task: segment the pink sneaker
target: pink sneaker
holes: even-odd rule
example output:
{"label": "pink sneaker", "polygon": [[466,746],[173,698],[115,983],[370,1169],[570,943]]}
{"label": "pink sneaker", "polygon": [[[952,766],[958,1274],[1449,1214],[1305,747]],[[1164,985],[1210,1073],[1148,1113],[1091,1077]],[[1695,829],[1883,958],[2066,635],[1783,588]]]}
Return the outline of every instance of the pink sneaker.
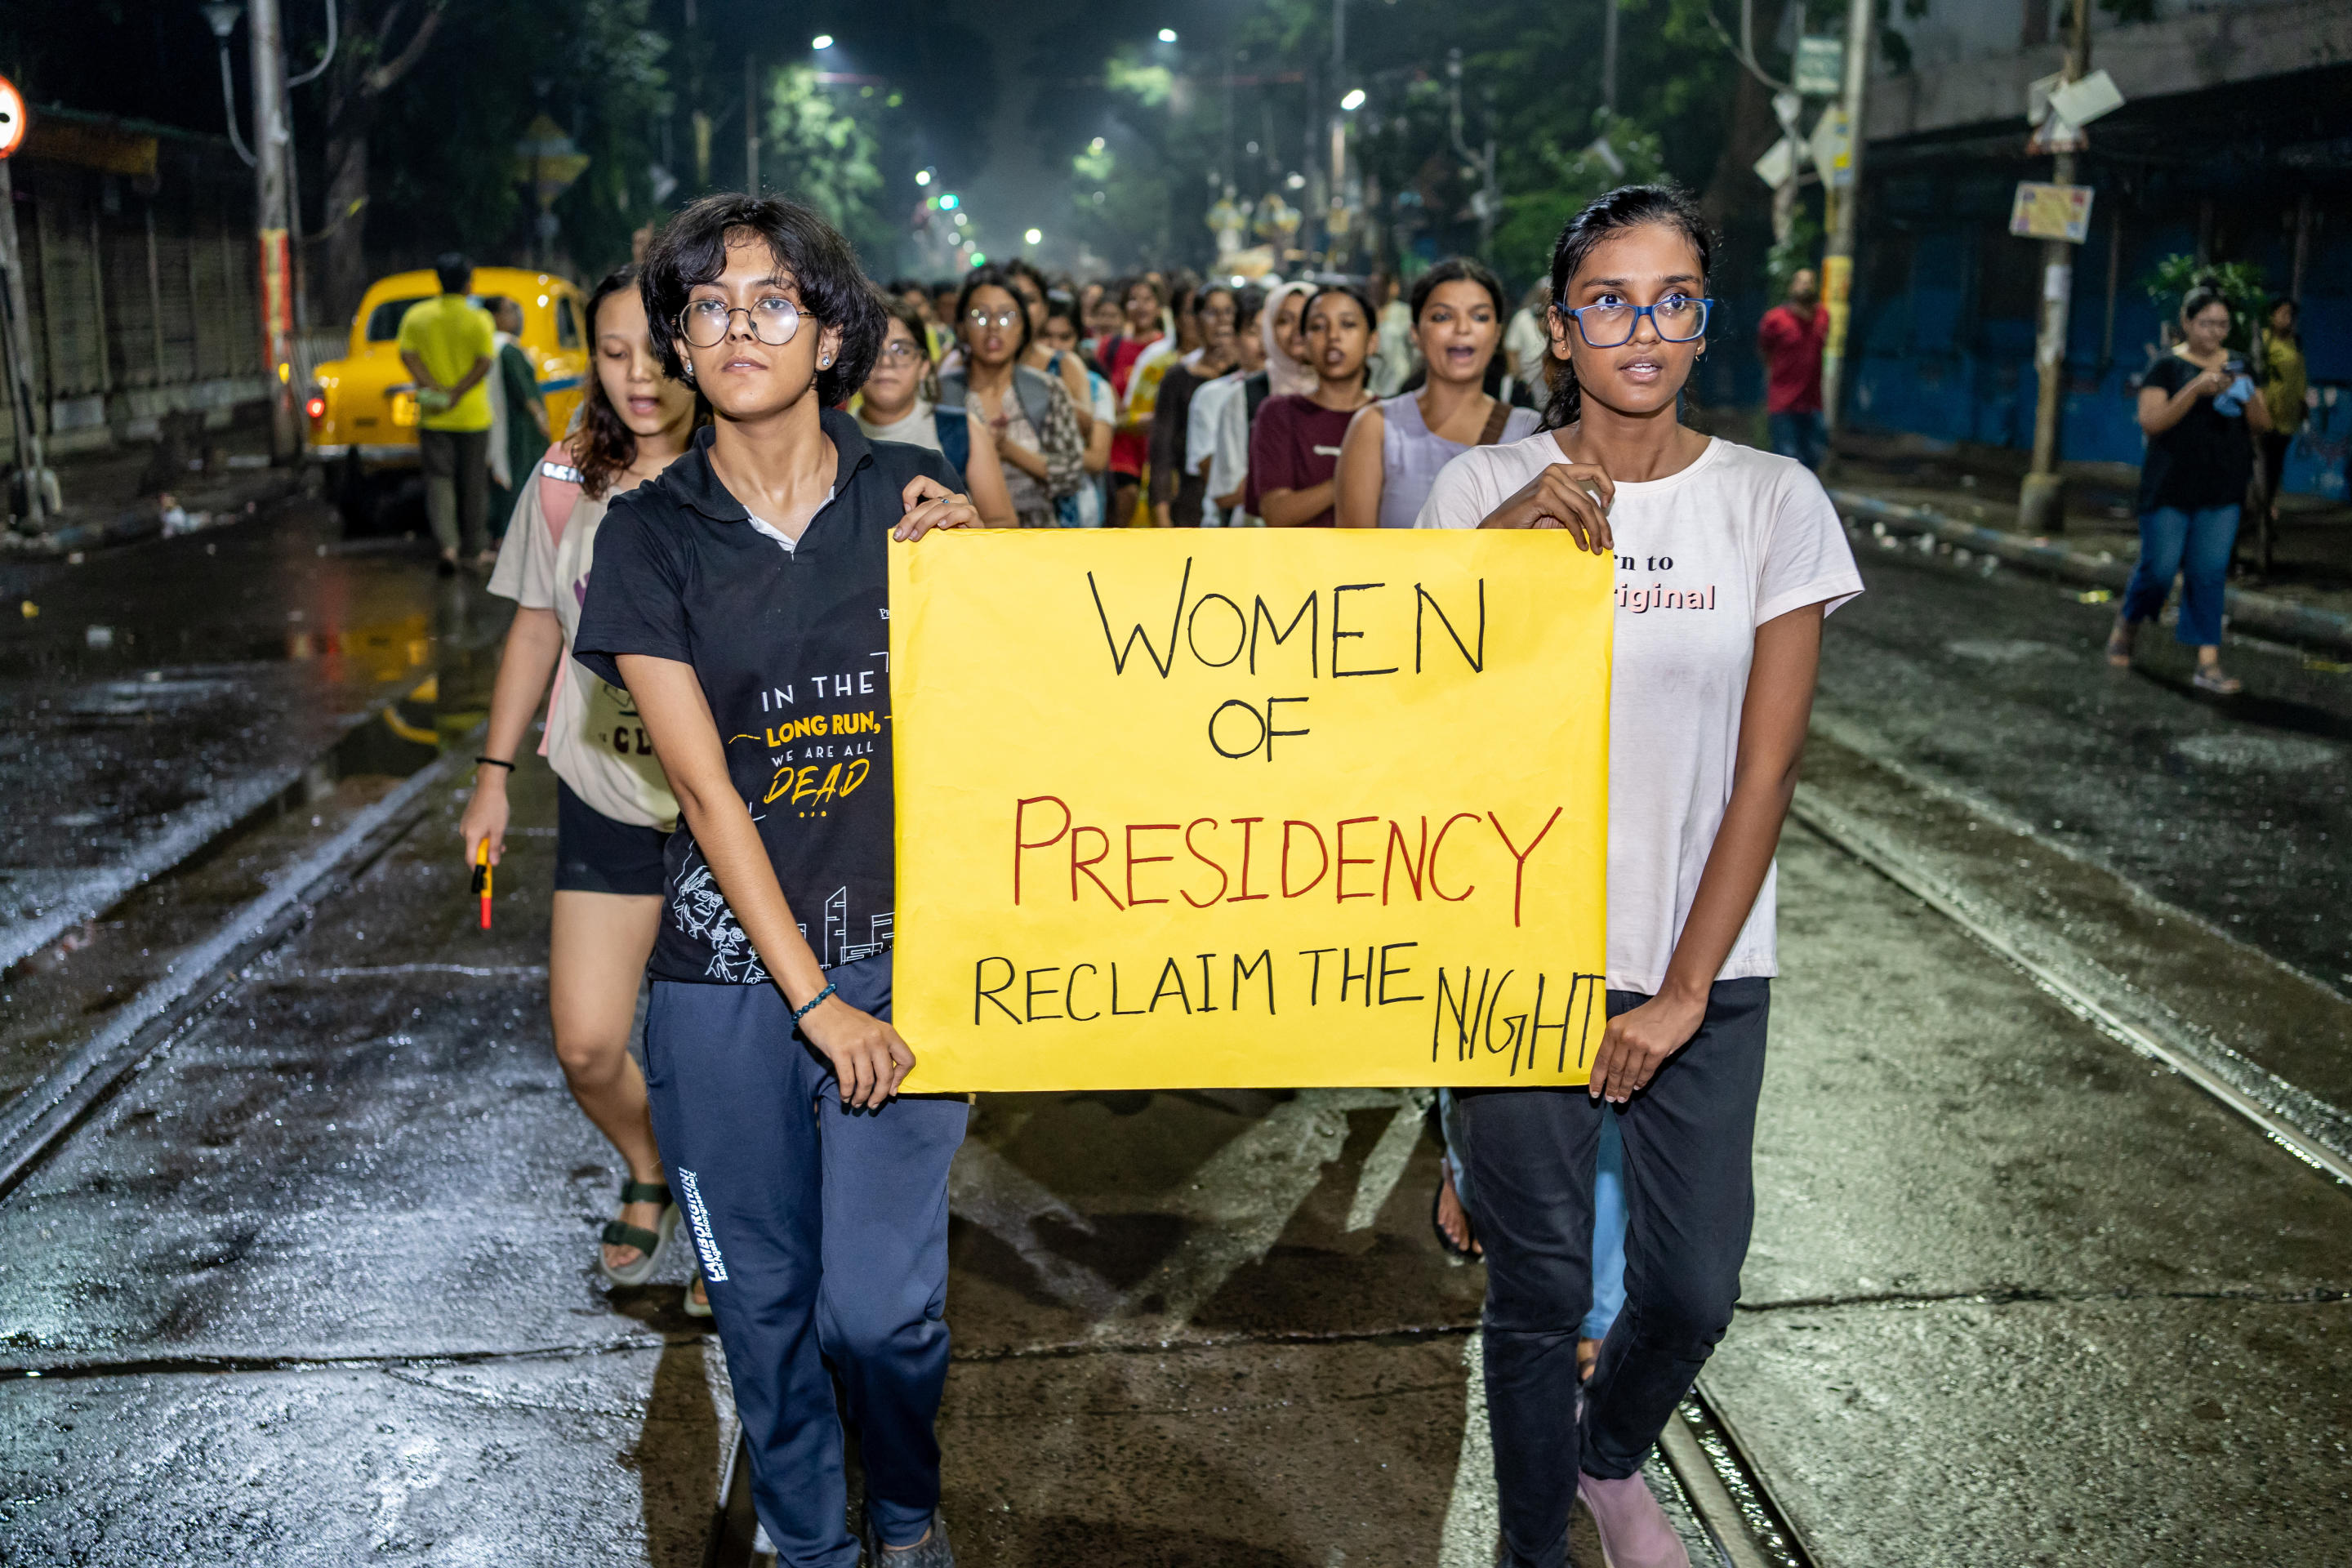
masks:
{"label": "pink sneaker", "polygon": [[1593,1519],[1608,1568],[1690,1568],[1688,1554],[1640,1473],[1611,1480],[1580,1473],[1580,1493]]}

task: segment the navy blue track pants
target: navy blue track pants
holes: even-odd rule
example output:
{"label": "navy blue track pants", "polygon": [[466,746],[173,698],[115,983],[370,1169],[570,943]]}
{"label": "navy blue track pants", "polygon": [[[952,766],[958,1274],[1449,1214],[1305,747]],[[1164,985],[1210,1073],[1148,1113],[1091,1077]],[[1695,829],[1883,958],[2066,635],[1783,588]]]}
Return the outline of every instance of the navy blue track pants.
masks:
{"label": "navy blue track pants", "polygon": [[[828,1062],[798,1035],[775,986],[654,982],[646,1030],[646,1075],[656,1137],[702,1267],[751,1457],[757,1514],[788,1568],[856,1568],[859,1550],[847,1527],[842,1425],[828,1365],[838,1374],[861,1439],[869,1513],[888,1545],[913,1544],[928,1528],[940,1497],[940,1457],[934,1425],[948,1370],[950,1341],[944,1315],[948,1258],[948,1174],[970,1113],[964,1097],[898,1099],[873,1111],[845,1110]],[[886,952],[828,971],[843,999],[881,1018],[890,1017],[891,957]]]}

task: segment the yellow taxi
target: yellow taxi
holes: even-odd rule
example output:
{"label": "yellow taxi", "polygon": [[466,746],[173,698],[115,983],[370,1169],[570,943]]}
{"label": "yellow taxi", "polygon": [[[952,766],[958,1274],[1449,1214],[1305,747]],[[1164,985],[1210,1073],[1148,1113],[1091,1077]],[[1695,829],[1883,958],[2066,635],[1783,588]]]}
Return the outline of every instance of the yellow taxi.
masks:
{"label": "yellow taxi", "polygon": [[[337,488],[347,512],[367,510],[378,478],[392,470],[416,469],[418,409],[414,385],[397,349],[399,326],[409,307],[439,294],[436,273],[423,269],[384,276],[368,289],[351,327],[347,357],[318,366],[305,405],[310,456],[340,468]],[[584,298],[574,284],[552,274],[522,268],[478,267],[473,272],[473,301],[487,308],[499,296],[517,301],[524,322],[518,344],[533,363],[553,432],[566,430],[582,397],[590,360],[584,338]]]}

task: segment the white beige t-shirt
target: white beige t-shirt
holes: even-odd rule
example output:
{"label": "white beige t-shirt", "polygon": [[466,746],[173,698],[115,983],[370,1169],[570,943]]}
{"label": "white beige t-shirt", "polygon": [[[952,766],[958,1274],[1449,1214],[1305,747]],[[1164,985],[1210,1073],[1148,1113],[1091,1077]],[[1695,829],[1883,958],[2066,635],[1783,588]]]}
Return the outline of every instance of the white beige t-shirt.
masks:
{"label": "white beige t-shirt", "polygon": [[[1618,559],[1611,713],[1607,987],[1655,994],[1690,910],[1731,793],[1744,698],[1759,625],[1817,602],[1829,612],[1864,588],[1841,522],[1817,479],[1797,462],[1716,438],[1691,467],[1663,480],[1617,483],[1610,518]],[[1512,444],[1471,448],[1441,470],[1416,527],[1473,529],[1549,466],[1566,461],[1549,431]],[[1776,869],[1770,870],[1717,979],[1776,974]]]}
{"label": "white beige t-shirt", "polygon": [[553,610],[562,633],[564,657],[560,660],[541,749],[559,778],[593,809],[615,821],[668,831],[677,826],[678,808],[627,690],[606,682],[570,658],[593,563],[594,538],[611,500],[579,494],[559,542],[552,535],[541,501],[537,470],[523,485],[488,590],[512,600],[523,608]]}

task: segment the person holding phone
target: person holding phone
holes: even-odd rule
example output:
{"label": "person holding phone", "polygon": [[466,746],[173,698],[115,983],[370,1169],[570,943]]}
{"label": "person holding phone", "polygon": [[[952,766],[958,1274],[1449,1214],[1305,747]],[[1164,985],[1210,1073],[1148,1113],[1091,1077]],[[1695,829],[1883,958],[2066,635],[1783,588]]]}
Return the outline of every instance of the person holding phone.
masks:
{"label": "person holding phone", "polygon": [[2225,346],[2233,318],[2226,300],[2214,289],[2199,285],[2185,295],[2179,316],[2184,340],[2148,370],[2138,395],[2137,419],[2147,439],[2138,499],[2140,551],[2106,645],[2107,661],[2117,669],[2130,668],[2138,627],[2160,615],[2177,575],[2183,581],[2176,638],[2195,648],[2194,688],[2222,697],[2239,693],[2242,683],[2224,672],[2219,659],[2226,578],[2254,458],[2251,436],[2270,431],[2272,416],[2245,364]]}

